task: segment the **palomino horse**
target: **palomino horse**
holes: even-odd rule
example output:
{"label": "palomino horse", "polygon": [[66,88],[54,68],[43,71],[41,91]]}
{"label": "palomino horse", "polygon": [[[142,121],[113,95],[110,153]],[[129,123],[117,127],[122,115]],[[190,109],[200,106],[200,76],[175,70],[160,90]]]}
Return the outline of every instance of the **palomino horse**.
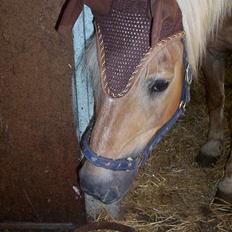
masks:
{"label": "palomino horse", "polygon": [[[80,171],[80,182],[83,191],[107,204],[118,201],[126,195],[137,173],[139,167],[148,157],[155,146],[176,121],[183,112],[186,104],[189,100],[189,86],[191,82],[191,72],[196,75],[199,61],[206,48],[206,40],[219,26],[223,18],[231,8],[230,0],[213,1],[209,0],[129,0],[93,1],[89,0],[84,2],[94,10],[96,35],[90,44],[87,54],[88,66],[93,77],[95,100],[95,113],[94,118],[82,139],[82,152],[86,159]],[[218,127],[211,112],[211,128]],[[78,8],[82,7],[79,0]],[[228,186],[228,180],[225,184],[221,184]],[[202,153],[206,153],[203,147]]]}
{"label": "palomino horse", "polygon": [[[214,39],[211,39],[208,43],[206,51],[206,55],[202,66],[206,79],[206,91],[207,103],[209,112],[210,120],[208,137],[208,141],[206,143],[201,149],[200,153],[195,160],[203,166],[210,166],[216,162],[220,156],[222,151],[223,143],[223,119],[224,101],[225,97],[224,92],[224,75],[225,57],[227,52],[232,50],[232,16],[227,16],[224,20],[223,24]],[[219,182],[218,191],[217,193],[218,197],[223,198],[228,201],[232,203],[232,153],[225,169],[225,175],[223,179]],[[229,109],[229,118],[228,118],[230,129],[230,134],[232,138],[232,109]]]}

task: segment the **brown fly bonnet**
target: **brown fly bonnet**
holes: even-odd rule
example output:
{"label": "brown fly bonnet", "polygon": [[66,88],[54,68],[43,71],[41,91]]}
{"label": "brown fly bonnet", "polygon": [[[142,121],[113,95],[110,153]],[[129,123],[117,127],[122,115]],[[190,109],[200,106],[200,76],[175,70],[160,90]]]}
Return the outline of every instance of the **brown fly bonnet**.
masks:
{"label": "brown fly bonnet", "polygon": [[[182,38],[184,34],[183,31],[181,12],[175,0],[89,0],[84,3],[90,6],[94,15],[96,32],[99,66],[100,66],[102,86],[105,92],[112,97],[120,97],[125,95],[133,85],[136,75],[146,58],[156,46],[160,46],[175,38]],[[64,12],[58,31],[64,35],[70,30],[83,7],[83,3],[78,0],[70,0]],[[72,8],[76,6],[76,11]]]}

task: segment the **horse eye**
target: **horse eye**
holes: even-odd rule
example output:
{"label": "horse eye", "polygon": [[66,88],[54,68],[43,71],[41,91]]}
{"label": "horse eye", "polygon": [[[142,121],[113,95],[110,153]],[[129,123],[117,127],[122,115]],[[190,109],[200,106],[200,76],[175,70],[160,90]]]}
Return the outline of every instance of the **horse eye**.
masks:
{"label": "horse eye", "polygon": [[162,92],[167,89],[168,85],[169,85],[169,81],[165,80],[163,80],[159,79],[161,80],[156,80],[152,83],[150,83],[149,88],[149,89],[151,93],[158,92]]}

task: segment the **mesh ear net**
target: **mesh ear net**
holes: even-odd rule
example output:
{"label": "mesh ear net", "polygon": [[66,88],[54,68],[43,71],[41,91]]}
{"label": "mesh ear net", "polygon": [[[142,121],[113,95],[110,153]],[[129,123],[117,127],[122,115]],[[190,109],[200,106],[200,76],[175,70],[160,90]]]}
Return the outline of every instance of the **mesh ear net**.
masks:
{"label": "mesh ear net", "polygon": [[113,2],[111,13],[106,16],[95,16],[97,33],[100,50],[100,64],[102,67],[102,80],[104,89],[111,97],[120,97],[127,93],[133,81],[133,73],[142,58],[148,51],[150,47],[150,40],[151,20],[147,18],[148,0],[118,0]]}
{"label": "mesh ear net", "polygon": [[[130,89],[138,75],[136,75],[143,67],[144,62],[147,58],[157,46],[162,46],[166,43],[174,39],[183,38],[181,12],[179,11],[175,19],[168,17],[172,12],[172,6],[174,2],[177,7],[175,0],[158,0],[159,5],[169,13],[165,16],[161,8],[156,7],[158,11],[155,18],[155,22],[152,23],[152,18],[148,16],[151,11],[150,0],[113,0],[111,11],[108,15],[101,15],[95,14],[95,20],[97,39],[98,57],[101,73],[101,79],[103,90],[109,95],[114,98],[124,96]],[[156,43],[152,44],[152,40],[157,37]],[[157,35],[156,34],[154,28],[159,29]],[[165,1],[167,5],[163,4]]]}

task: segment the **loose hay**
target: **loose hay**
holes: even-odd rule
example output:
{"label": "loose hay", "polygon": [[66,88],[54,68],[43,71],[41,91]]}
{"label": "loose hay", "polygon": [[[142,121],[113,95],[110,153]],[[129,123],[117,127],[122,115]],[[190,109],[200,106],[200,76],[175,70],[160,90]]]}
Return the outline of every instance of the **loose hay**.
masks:
{"label": "loose hay", "polygon": [[[182,117],[179,121],[155,150],[149,161],[140,171],[133,188],[123,202],[123,207],[127,213],[125,219],[122,223],[134,227],[138,232],[201,232],[227,232],[232,231],[232,205],[229,204],[219,205],[212,203],[218,181],[223,175],[223,171],[226,159],[230,151],[230,139],[226,121],[225,123],[225,137],[224,152],[223,156],[214,168],[201,168],[194,162],[194,158],[197,154],[201,146],[205,143],[207,134],[208,123],[207,110],[204,96],[203,79],[201,76],[199,80],[194,82],[192,88],[192,99],[190,104],[187,109],[185,117]],[[227,75],[232,81],[232,65],[230,64],[227,70]],[[231,89],[227,91],[228,99],[227,105],[231,105]],[[104,212],[98,219],[110,219],[108,215]]]}

